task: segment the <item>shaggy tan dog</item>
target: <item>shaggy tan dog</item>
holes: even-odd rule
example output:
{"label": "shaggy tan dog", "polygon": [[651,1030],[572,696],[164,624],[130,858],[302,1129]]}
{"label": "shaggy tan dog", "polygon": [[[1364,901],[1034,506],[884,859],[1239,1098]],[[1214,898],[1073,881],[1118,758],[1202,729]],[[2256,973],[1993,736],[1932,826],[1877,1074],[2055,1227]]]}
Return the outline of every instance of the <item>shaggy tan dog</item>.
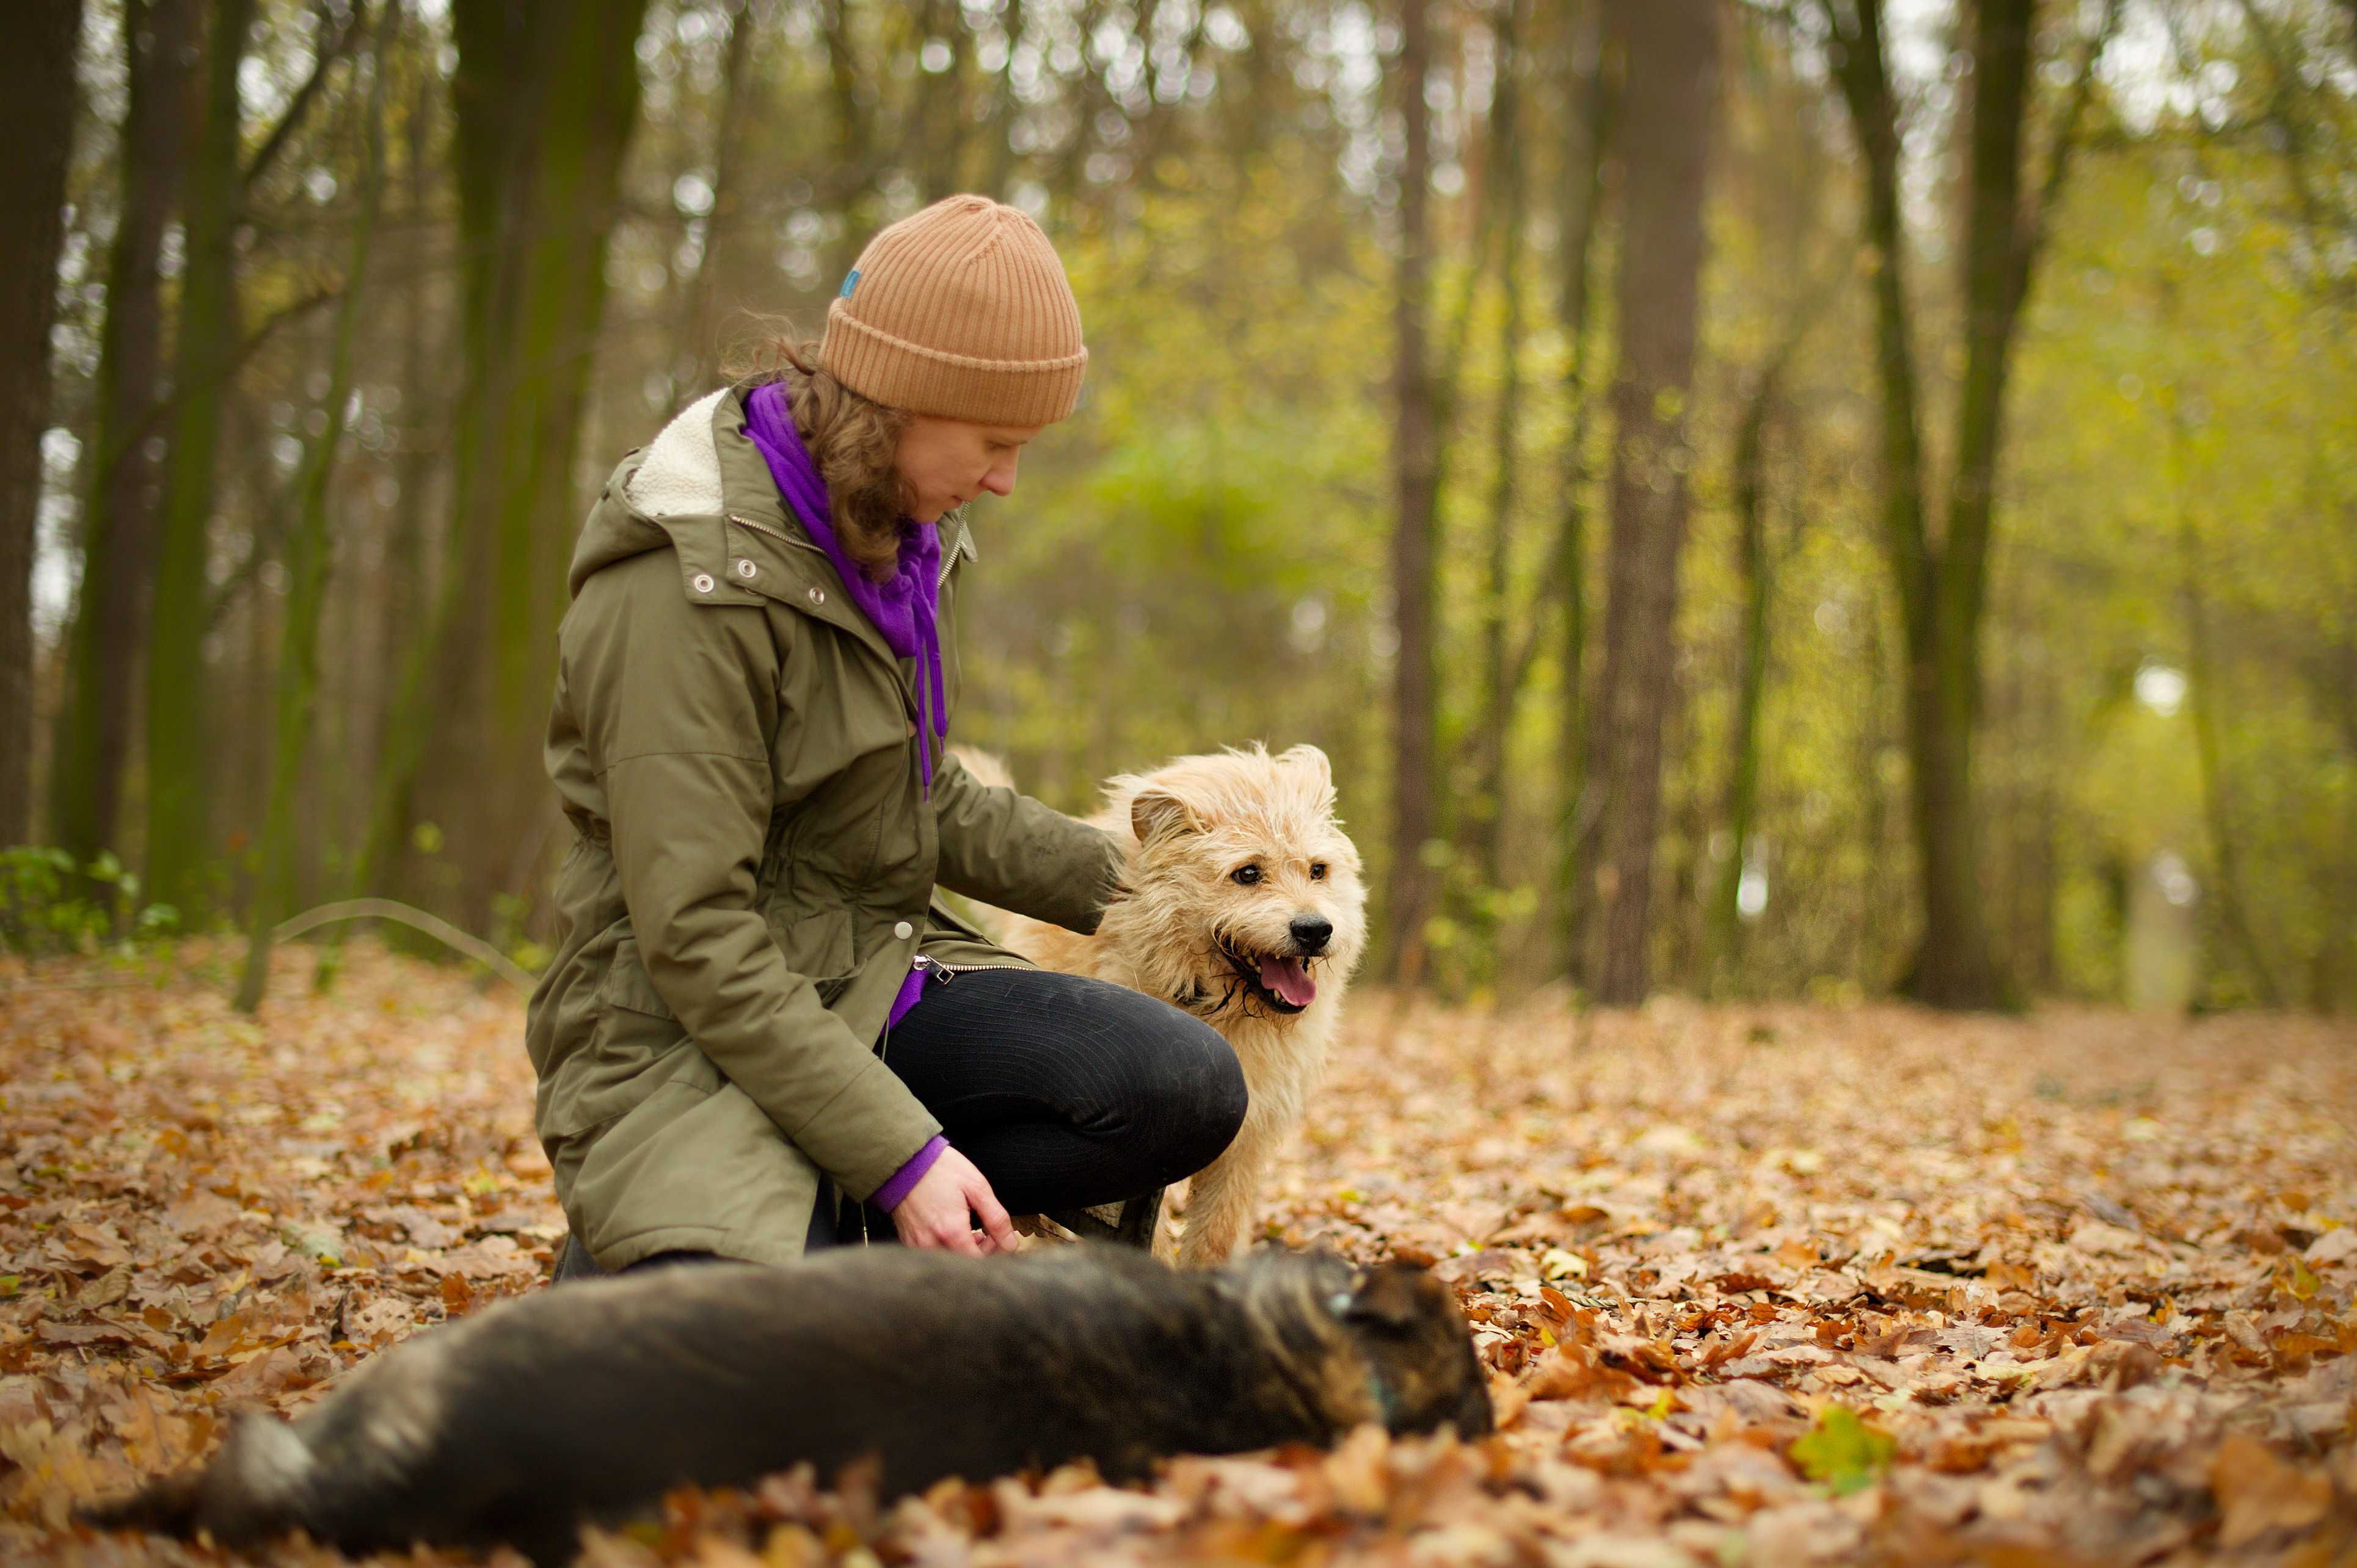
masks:
{"label": "shaggy tan dog", "polygon": [[[1303,744],[1273,757],[1259,746],[1178,758],[1150,773],[1113,778],[1092,822],[1132,844],[1125,882],[1093,937],[989,910],[996,938],[1044,968],[1114,982],[1170,1002],[1211,1024],[1236,1050],[1250,1090],[1244,1125],[1225,1154],[1191,1179],[1178,1261],[1189,1267],[1225,1262],[1245,1234],[1265,1174],[1277,1151],[1300,1124],[1338,1023],[1344,992],[1366,940],[1360,856],[1337,819],[1329,763],[1320,749]],[[986,783],[1012,783],[999,759],[957,748],[965,768]]]}

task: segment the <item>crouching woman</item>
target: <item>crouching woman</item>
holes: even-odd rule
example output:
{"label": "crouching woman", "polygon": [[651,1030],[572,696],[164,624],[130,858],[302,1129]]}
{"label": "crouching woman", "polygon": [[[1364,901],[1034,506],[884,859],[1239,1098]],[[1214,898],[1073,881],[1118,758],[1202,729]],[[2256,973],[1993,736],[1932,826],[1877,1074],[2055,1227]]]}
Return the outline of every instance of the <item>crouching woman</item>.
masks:
{"label": "crouching woman", "polygon": [[616,469],[576,543],[548,739],[547,766],[577,834],[555,880],[565,939],[528,1006],[538,1127],[572,1230],[565,1276],[707,1255],[782,1263],[812,1246],[868,1236],[982,1253],[1013,1248],[1008,1215],[1125,1200],[1194,1172],[1226,1148],[1246,1109],[1240,1066],[1217,1033],[1174,1007],[1120,987],[1037,970],[950,917],[935,885],[1080,931],[1092,929],[1116,882],[1123,854],[1105,833],[966,773],[944,748],[959,695],[957,587],[979,553],[961,508],[982,490],[1010,494],[1022,446],[1074,408],[1085,364],[1077,306],[1049,242],[1024,213],[980,197],[960,195],[877,233],[831,306],[822,342],[779,344],[780,374],[699,400]]}

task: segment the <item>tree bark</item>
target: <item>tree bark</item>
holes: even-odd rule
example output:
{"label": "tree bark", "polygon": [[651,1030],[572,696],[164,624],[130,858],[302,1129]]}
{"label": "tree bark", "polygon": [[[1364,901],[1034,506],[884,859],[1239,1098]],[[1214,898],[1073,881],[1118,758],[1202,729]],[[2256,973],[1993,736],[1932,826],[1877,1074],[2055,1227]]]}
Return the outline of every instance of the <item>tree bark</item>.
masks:
{"label": "tree bark", "polygon": [[[499,893],[522,886],[549,811],[539,758],[569,543],[578,525],[571,482],[583,406],[606,294],[605,261],[622,158],[638,116],[636,53],[646,0],[459,0],[450,14],[459,58],[453,85],[462,252],[461,349],[464,378],[455,412],[452,523],[446,572],[428,635],[404,677],[369,865],[384,868],[414,821],[436,824],[442,848],[414,895],[480,929]],[[385,806],[408,795],[412,814]]]}
{"label": "tree bark", "polygon": [[1399,242],[1394,304],[1394,471],[1396,512],[1392,555],[1394,632],[1393,815],[1388,883],[1389,976],[1396,983],[1412,985],[1421,978],[1426,955],[1423,928],[1432,909],[1434,878],[1426,854],[1437,828],[1437,684],[1433,642],[1438,436],[1426,338],[1429,304],[1427,195],[1430,168],[1430,126],[1424,86],[1430,64],[1428,0],[1403,0],[1401,48],[1394,73],[1403,119],[1403,156],[1399,172]]}
{"label": "tree bark", "polygon": [[0,845],[22,842],[31,829],[31,769],[34,685],[30,588],[42,484],[41,440],[49,419],[50,344],[71,134],[79,96],[75,69],[82,11],[81,0],[52,0],[21,14],[0,59],[0,124],[12,153],[0,177]]}
{"label": "tree bark", "polygon": [[1493,430],[1493,465],[1487,582],[1483,607],[1484,700],[1472,825],[1482,886],[1494,892],[1503,887],[1510,740],[1519,684],[1508,641],[1522,399],[1520,352],[1524,329],[1521,264],[1525,219],[1524,150],[1519,145],[1518,117],[1524,0],[1505,0],[1497,23],[1496,76],[1489,134],[1499,154],[1491,160],[1500,189],[1501,319],[1498,349],[1500,378]]}
{"label": "tree bark", "polygon": [[1761,371],[1738,428],[1733,470],[1738,575],[1743,590],[1736,704],[1731,723],[1725,821],[1730,846],[1710,898],[1707,943],[1710,989],[1725,996],[1736,990],[1741,965],[1740,888],[1750,849],[1760,776],[1760,720],[1764,694],[1775,562],[1766,538],[1766,431],[1778,392],[1783,356],[1780,354]]}
{"label": "tree bark", "polygon": [[327,390],[319,406],[325,424],[307,451],[296,480],[297,511],[287,549],[289,582],[274,680],[272,766],[261,843],[260,874],[250,914],[249,941],[235,1005],[246,1014],[257,1011],[266,986],[274,928],[294,912],[297,795],[313,725],[319,682],[318,641],[333,547],[329,519],[329,492],[342,443],[366,269],[383,194],[387,50],[401,8],[400,0],[383,0],[371,54],[363,182],[330,349]]}
{"label": "tree bark", "polygon": [[1593,252],[1603,205],[1612,97],[1605,67],[1602,0],[1589,0],[1568,26],[1566,93],[1573,112],[1566,114],[1560,317],[1570,349],[1564,387],[1571,415],[1559,462],[1561,477],[1560,520],[1549,575],[1564,604],[1559,654],[1562,684],[1556,740],[1558,771],[1555,929],[1561,972],[1578,982],[1586,974],[1579,940],[1586,901],[1580,895],[1580,845],[1586,832],[1587,666],[1590,602],[1586,576],[1589,435],[1597,400],[1590,381]]}
{"label": "tree bark", "polygon": [[48,785],[48,817],[52,840],[84,863],[115,843],[152,584],[157,466],[147,452],[162,365],[161,246],[177,201],[187,143],[197,18],[195,0],[131,0],[123,17],[128,104],[121,139],[121,207],[109,258],[83,534],[83,576],[67,646],[64,693],[56,725]]}
{"label": "tree bark", "polygon": [[208,626],[208,557],[221,409],[238,344],[234,241],[241,213],[239,71],[255,9],[254,0],[218,0],[207,45],[204,113],[185,203],[187,238],[174,379],[176,405],[157,548],[145,693],[148,897],[192,915],[205,899],[204,873],[215,857],[210,831],[208,742],[213,720],[203,646]]}
{"label": "tree bark", "polygon": [[726,9],[731,29],[725,54],[720,102],[716,117],[712,206],[704,221],[697,263],[684,288],[683,361],[673,374],[672,403],[673,410],[716,383],[722,357],[716,285],[717,260],[724,242],[735,231],[744,180],[745,124],[750,105],[749,80],[756,20],[753,0],[732,0]]}
{"label": "tree bark", "polygon": [[1609,1005],[1635,1004],[1647,994],[1653,860],[1660,808],[1663,726],[1672,695],[1679,562],[1688,511],[1689,413],[1705,236],[1701,219],[1710,142],[1717,105],[1718,16],[1713,0],[1616,0],[1607,16],[1625,42],[1627,63],[1622,150],[1627,216],[1617,290],[1622,355],[1611,395],[1617,422],[1603,672],[1590,735],[1588,779],[1600,795],[1595,842],[1589,969],[1596,1000]]}

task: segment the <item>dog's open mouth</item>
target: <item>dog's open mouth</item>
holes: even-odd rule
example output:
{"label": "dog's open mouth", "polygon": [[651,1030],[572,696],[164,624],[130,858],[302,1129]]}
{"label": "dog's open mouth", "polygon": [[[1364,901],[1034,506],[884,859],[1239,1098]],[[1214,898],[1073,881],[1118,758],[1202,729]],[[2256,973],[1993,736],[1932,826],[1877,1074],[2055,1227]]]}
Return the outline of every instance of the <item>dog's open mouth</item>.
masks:
{"label": "dog's open mouth", "polygon": [[1224,946],[1220,949],[1251,994],[1279,1015],[1294,1015],[1303,1011],[1316,999],[1317,984],[1309,971],[1309,961],[1297,956],[1271,954],[1252,956]]}

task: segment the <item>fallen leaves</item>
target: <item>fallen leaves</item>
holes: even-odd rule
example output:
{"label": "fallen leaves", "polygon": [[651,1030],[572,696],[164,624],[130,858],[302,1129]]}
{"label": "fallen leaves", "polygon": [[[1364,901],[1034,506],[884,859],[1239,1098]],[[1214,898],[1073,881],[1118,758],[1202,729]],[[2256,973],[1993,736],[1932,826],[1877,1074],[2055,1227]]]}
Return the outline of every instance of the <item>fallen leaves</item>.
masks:
{"label": "fallen leaves", "polygon": [[[1146,1488],[1106,1487],[1085,1466],[876,1506],[857,1477],[776,1477],[748,1495],[681,1493],[660,1523],[596,1537],[585,1562],[633,1568],[1162,1562],[1647,1564],[2326,1561],[2357,1544],[2357,1036],[2318,1021],[2227,1017],[2187,1025],[2063,1010],[2024,1021],[1941,1019],[1899,1010],[1707,1010],[1674,1003],[1620,1015],[1449,1014],[1361,998],[1303,1144],[1279,1165],[1264,1218],[1285,1242],[1426,1263],[1458,1287],[1502,1429],[1481,1444],[1351,1434],[1334,1450],[1174,1461]],[[292,962],[258,1024],[226,1013],[215,974],[155,987],[0,993],[0,1557],[68,1563],[86,1550],[63,1523],[70,1502],[201,1457],[237,1403],[296,1410],[370,1354],[539,1283],[562,1227],[531,1127],[519,999],[361,947],[324,998]]]}

